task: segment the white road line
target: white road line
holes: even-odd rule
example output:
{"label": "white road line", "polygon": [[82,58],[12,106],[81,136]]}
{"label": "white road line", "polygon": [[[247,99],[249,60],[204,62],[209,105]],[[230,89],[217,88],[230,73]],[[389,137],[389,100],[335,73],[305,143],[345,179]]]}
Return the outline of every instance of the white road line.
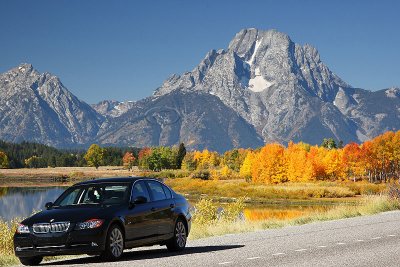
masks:
{"label": "white road line", "polygon": [[276,254],[271,254],[274,256],[285,255],[285,253],[274,253]]}
{"label": "white road line", "polygon": [[381,239],[383,237],[377,236],[379,237],[374,237],[370,239],[374,240]]}
{"label": "white road line", "polygon": [[337,242],[339,243],[335,243],[338,245],[345,245],[347,243]]}
{"label": "white road line", "polygon": [[298,249],[296,250],[293,251],[299,252],[306,251],[308,249]]}
{"label": "white road line", "polygon": [[252,260],[259,259],[262,257],[249,257],[251,258],[247,258],[247,260]]}
{"label": "white road line", "polygon": [[392,235],[388,235],[388,237],[396,237],[396,235],[390,234]]}
{"label": "white road line", "polygon": [[322,246],[318,246],[318,248],[326,248],[328,246],[320,245]]}
{"label": "white road line", "polygon": [[233,263],[233,261],[229,261],[227,262],[223,262],[217,263],[220,265],[224,265]]}
{"label": "white road line", "polygon": [[356,242],[363,242],[365,241],[361,239],[357,239],[359,240],[356,240]]}

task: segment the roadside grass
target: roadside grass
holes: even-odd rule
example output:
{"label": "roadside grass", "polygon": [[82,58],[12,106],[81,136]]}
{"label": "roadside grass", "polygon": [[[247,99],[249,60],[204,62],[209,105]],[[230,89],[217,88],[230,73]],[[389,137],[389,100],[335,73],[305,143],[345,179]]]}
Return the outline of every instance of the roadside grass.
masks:
{"label": "roadside grass", "polygon": [[[286,220],[280,220],[276,219],[270,220],[259,220],[255,221],[241,220],[228,220],[214,219],[210,220],[204,218],[205,217],[210,218],[210,216],[194,212],[194,220],[189,238],[192,239],[196,239],[227,234],[249,232],[260,230],[280,228],[287,226],[300,225],[321,221],[335,220],[360,216],[376,214],[382,212],[400,209],[400,203],[398,199],[389,198],[387,195],[370,195],[368,196],[363,196],[358,205],[354,206],[339,206],[324,212],[317,212],[300,217]],[[209,211],[212,213],[215,211]]]}
{"label": "roadside grass", "polygon": [[10,222],[8,223],[2,220],[0,220],[0,266],[8,266],[16,264],[19,262],[17,257],[15,257],[13,249],[13,236],[15,232],[17,226],[20,220],[19,218],[15,218]]}

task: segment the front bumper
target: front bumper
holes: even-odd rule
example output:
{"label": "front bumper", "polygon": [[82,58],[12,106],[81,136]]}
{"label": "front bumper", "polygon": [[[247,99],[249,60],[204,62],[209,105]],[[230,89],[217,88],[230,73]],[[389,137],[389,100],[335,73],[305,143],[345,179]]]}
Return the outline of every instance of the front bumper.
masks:
{"label": "front bumper", "polygon": [[16,257],[50,256],[53,255],[66,255],[89,254],[98,254],[105,250],[105,239],[106,231],[102,229],[90,229],[86,230],[73,230],[63,233],[33,234],[35,233],[25,234],[14,234],[14,249]]}

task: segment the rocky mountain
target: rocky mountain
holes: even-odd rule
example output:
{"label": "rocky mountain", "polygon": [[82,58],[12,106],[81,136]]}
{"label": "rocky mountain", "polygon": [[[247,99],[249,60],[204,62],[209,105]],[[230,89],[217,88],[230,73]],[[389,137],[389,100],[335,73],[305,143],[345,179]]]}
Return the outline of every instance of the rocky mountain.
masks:
{"label": "rocky mountain", "polygon": [[100,114],[107,117],[117,117],[121,115],[129,110],[135,106],[135,101],[119,102],[120,101],[110,100],[104,100],[96,104],[91,104],[92,108],[98,112]]}
{"label": "rocky mountain", "polygon": [[223,104],[219,98],[212,95],[199,92],[183,92],[176,91],[157,98],[151,97],[138,102],[136,107],[131,109],[122,115],[105,122],[99,133],[97,138],[102,144],[113,145],[117,144],[126,146],[133,144],[138,147],[163,145],[170,146],[184,142],[189,149],[202,149],[206,148],[222,152],[230,149],[234,147],[258,147],[263,145],[263,140],[256,132],[253,126],[248,123],[232,109]]}
{"label": "rocky mountain", "polygon": [[[244,29],[235,36],[226,50],[211,50],[204,59],[193,71],[171,76],[162,86],[155,91],[154,96],[160,97],[174,91],[189,92],[203,92],[217,96],[223,103],[234,110],[257,130],[266,142],[304,141],[313,144],[320,144],[323,138],[331,137],[345,142],[360,141],[373,137],[386,130],[399,129],[399,115],[400,99],[395,88],[388,90],[373,92],[353,88],[338,77],[323,63],[317,50],[309,45],[300,45],[293,42],[286,34],[273,30],[263,31],[255,29]],[[384,103],[386,109],[376,103]]]}
{"label": "rocky mountain", "polygon": [[0,75],[0,138],[4,140],[16,142],[26,140],[39,142],[60,147],[65,147],[78,144],[85,144],[91,141],[98,131],[104,119],[87,104],[81,101],[64,87],[64,86],[57,77],[49,73],[39,73],[29,64],[21,64],[21,65],[6,72]]}
{"label": "rocky mountain", "polygon": [[273,30],[245,29],[236,34],[227,49],[211,50],[196,68],[181,75],[173,74],[148,98],[138,101],[106,101],[90,106],[79,100],[68,91],[56,77],[48,73],[41,74],[34,70],[31,65],[25,64],[0,75],[0,139],[15,141],[31,140],[58,146],[64,146],[97,142],[110,145],[130,145],[134,146],[173,145],[183,141],[190,148],[224,151],[236,147],[257,147],[266,142],[286,143],[290,140],[318,144],[325,138],[331,137],[346,143],[353,141],[359,142],[373,137],[385,131],[400,129],[400,88],[390,88],[374,92],[352,87],[337,76],[323,63],[317,50],[311,46],[295,44],[286,34]]}

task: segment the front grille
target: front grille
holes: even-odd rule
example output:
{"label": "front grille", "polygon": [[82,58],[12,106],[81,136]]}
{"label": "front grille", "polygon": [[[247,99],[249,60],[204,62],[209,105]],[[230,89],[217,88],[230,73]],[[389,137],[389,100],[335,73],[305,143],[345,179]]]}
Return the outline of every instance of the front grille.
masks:
{"label": "front grille", "polygon": [[69,229],[70,223],[71,222],[54,222],[56,223],[52,223],[50,227],[50,231],[53,232],[65,232]]}
{"label": "front grille", "polygon": [[71,222],[54,222],[52,223],[42,223],[34,224],[33,227],[33,232],[36,233],[42,234],[52,232],[52,233],[65,232],[69,229],[70,223]]}

